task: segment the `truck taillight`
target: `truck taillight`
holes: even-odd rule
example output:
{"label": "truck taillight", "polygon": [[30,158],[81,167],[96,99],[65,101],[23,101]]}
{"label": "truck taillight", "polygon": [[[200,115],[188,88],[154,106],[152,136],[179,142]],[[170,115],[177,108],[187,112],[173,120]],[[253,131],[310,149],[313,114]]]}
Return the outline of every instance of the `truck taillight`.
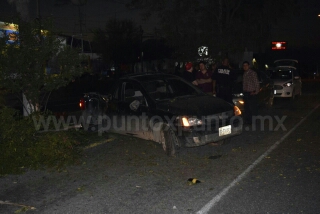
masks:
{"label": "truck taillight", "polygon": [[79,106],[81,110],[85,110],[85,102],[83,98],[81,98],[79,104]]}

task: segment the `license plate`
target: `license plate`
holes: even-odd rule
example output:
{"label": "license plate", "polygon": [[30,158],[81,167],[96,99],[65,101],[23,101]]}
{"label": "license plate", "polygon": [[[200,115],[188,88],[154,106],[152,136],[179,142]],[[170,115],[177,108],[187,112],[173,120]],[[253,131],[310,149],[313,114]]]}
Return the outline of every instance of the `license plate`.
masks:
{"label": "license plate", "polygon": [[277,92],[278,91],[274,90],[274,94],[277,94]]}
{"label": "license plate", "polygon": [[231,134],[231,125],[227,125],[229,126],[220,127],[219,130],[219,136],[223,136],[226,135]]}

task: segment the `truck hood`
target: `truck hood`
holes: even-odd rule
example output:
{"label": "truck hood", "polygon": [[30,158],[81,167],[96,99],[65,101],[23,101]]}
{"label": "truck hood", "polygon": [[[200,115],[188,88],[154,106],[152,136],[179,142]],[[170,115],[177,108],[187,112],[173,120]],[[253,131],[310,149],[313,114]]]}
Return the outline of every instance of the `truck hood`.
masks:
{"label": "truck hood", "polygon": [[190,115],[199,117],[203,116],[216,114],[228,111],[233,111],[233,105],[221,99],[212,96],[206,95],[201,96],[179,97],[174,99],[163,101],[157,103],[157,110],[164,112],[167,112],[174,115]]}
{"label": "truck hood", "polygon": [[274,85],[282,85],[286,83],[294,81],[291,79],[273,79],[274,83]]}

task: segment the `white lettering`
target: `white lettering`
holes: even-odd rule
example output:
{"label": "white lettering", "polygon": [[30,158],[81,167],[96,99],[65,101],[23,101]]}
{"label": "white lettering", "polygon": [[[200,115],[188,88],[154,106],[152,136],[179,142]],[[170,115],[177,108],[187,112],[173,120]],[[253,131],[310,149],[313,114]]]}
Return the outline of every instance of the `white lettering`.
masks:
{"label": "white lettering", "polygon": [[223,74],[229,75],[230,74],[230,70],[228,69],[218,69],[218,73]]}

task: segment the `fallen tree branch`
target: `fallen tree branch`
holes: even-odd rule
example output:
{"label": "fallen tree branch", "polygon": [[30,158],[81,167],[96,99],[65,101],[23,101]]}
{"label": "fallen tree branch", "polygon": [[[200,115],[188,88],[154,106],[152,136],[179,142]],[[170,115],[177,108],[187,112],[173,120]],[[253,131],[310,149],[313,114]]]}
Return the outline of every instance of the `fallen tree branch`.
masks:
{"label": "fallen tree branch", "polygon": [[25,208],[29,210],[35,210],[36,208],[32,206],[25,205],[16,203],[13,203],[9,201],[1,201],[0,199],[0,204],[9,205],[17,206]]}

